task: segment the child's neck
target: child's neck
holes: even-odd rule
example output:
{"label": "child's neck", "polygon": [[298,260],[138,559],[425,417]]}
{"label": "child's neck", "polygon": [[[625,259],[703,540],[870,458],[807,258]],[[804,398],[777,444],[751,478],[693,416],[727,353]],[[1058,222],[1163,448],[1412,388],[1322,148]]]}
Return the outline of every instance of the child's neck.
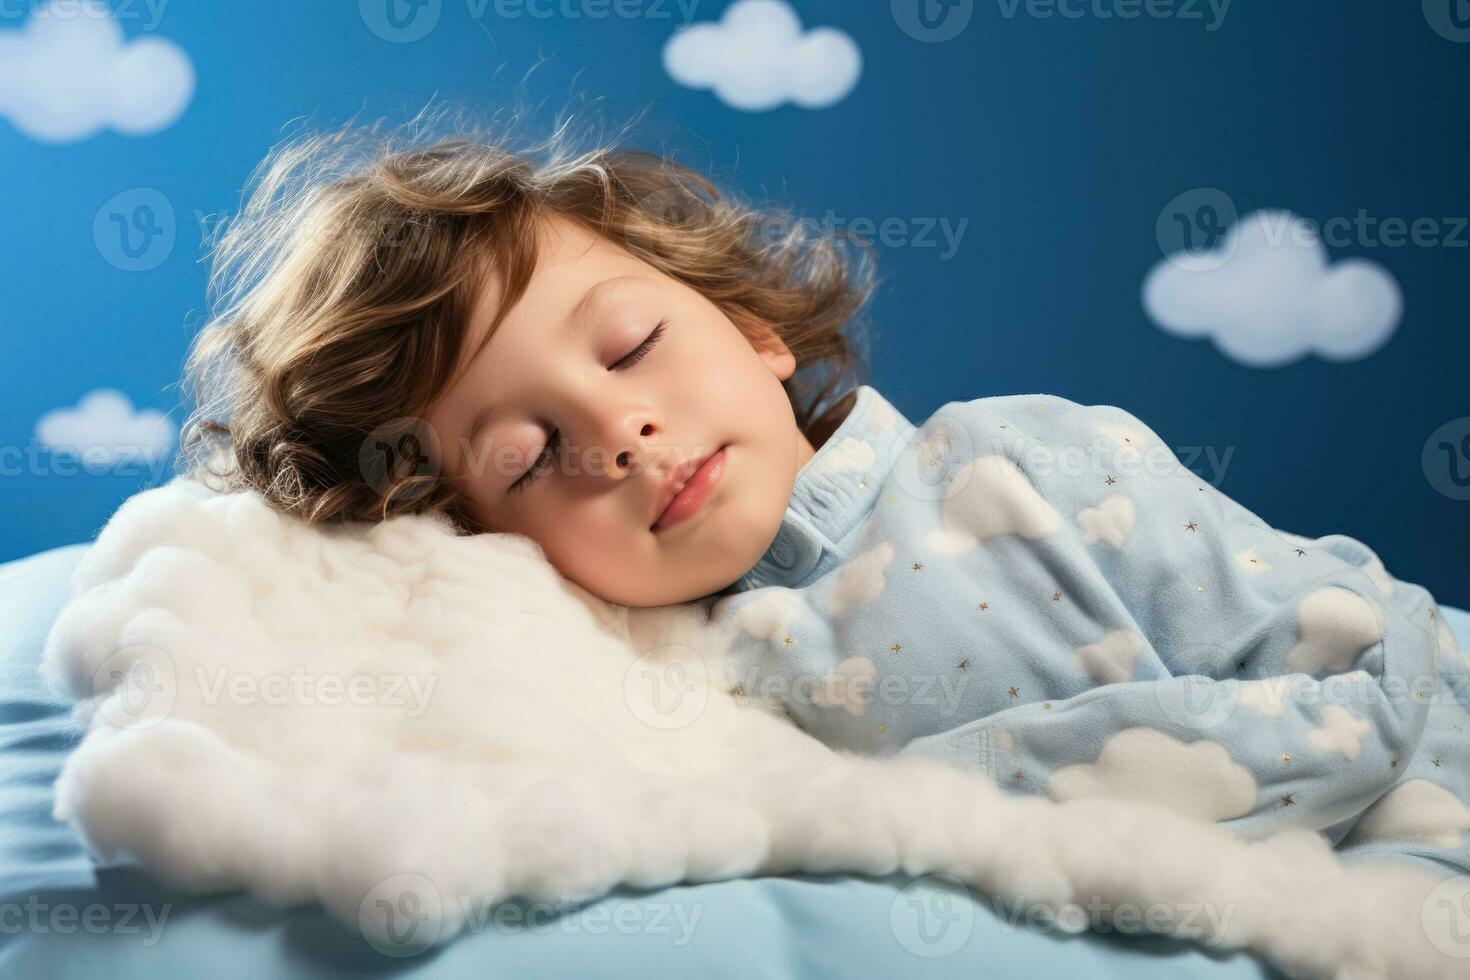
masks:
{"label": "child's neck", "polygon": [[798,471],[815,455],[817,449],[822,446],[847,417],[855,403],[856,393],[850,392],[831,406],[812,424],[809,439],[807,434],[799,432],[798,459]]}

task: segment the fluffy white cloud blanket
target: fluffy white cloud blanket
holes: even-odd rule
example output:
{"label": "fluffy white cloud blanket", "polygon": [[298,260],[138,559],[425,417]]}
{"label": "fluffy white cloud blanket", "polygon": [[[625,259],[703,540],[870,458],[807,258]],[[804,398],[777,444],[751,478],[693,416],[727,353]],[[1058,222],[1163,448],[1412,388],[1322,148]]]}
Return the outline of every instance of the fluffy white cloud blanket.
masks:
{"label": "fluffy white cloud blanket", "polygon": [[1228,916],[1168,916],[1174,934],[1218,947],[1255,949],[1293,977],[1424,978],[1464,974],[1470,965],[1437,922],[1446,902],[1470,909],[1465,877],[1441,879],[1408,863],[1342,863],[1317,833],[1297,830],[1256,842],[1153,806],[1101,799],[1051,800],[1008,795],[981,773],[922,758],[872,759],[833,751],[778,717],[738,701],[714,684],[716,645],[688,606],[636,611],[607,604],[559,576],[529,539],[507,535],[455,536],[442,518],[421,516],[317,530],[275,513],[253,492],[224,496],[183,478],[131,498],[111,519],[77,570],[45,651],[44,672],[78,699],[76,718],[88,733],[68,759],[57,786],[55,816],[73,823],[102,861],[125,853],[179,886],[203,892],[243,888],[281,905],[318,901],[376,943],[403,941],[392,918],[408,897],[429,926],[416,942],[443,941],[465,926],[465,912],[514,895],[538,901],[592,899],[622,882],[639,887],[781,872],[948,873],[994,898],[1053,913],[1059,928],[1085,929],[1091,908],[1186,903],[1231,910]]}

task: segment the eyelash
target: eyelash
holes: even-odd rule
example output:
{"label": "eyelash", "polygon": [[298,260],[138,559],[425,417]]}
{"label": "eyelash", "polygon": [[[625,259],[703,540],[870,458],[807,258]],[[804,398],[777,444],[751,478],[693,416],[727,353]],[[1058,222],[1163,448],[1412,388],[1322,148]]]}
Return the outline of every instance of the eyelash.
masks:
{"label": "eyelash", "polygon": [[[623,370],[637,363],[650,352],[663,336],[667,322],[667,318],[659,322],[650,334],[638,347],[611,366],[610,370]],[[549,463],[559,443],[559,432],[553,432],[542,452],[536,461],[509,489],[510,493],[520,493],[535,477],[539,468],[543,465]]]}

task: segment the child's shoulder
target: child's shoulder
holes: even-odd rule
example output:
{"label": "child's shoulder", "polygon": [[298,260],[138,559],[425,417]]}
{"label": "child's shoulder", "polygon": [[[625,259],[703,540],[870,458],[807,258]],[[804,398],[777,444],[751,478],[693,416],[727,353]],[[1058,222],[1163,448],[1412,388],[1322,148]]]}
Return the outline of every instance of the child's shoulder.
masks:
{"label": "child's shoulder", "polygon": [[1042,433],[1068,434],[1124,431],[1121,438],[1129,438],[1126,429],[1155,441],[1159,438],[1149,426],[1125,408],[1108,403],[1088,404],[1055,394],[1032,393],[984,396],[968,400],[953,400],[942,405],[918,427],[929,432],[946,422],[957,423],[973,431],[979,430],[991,434],[1009,429],[1014,435],[1038,435]]}

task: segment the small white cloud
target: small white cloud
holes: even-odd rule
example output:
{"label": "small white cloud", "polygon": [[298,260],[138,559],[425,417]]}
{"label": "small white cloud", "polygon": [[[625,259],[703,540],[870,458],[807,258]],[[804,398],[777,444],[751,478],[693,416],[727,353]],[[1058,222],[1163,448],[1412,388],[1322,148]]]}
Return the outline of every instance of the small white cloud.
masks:
{"label": "small white cloud", "polygon": [[174,423],[157,410],[135,410],[126,395],[114,389],[98,389],[86,394],[75,408],[55,409],[42,415],[35,425],[35,439],[51,451],[76,456],[85,464],[107,467],[133,462],[154,463],[171,449],[177,432]]}
{"label": "small white cloud", "polygon": [[839,102],[854,88],[861,73],[862,59],[858,45],[847,33],[827,26],[803,33],[799,16],[785,0],[741,0],[728,7],[719,23],[705,22],[681,29],[668,40],[663,53],[664,66],[674,80],[690,88],[711,89],[728,106],[749,112],[773,109],[789,101],[805,108],[824,108]]}
{"label": "small white cloud", "polygon": [[1101,540],[1116,549],[1120,549],[1134,526],[1137,509],[1129,497],[1116,492],[1111,494],[1095,507],[1086,507],[1076,515],[1076,522],[1084,531],[1083,543],[1089,545]]}
{"label": "small white cloud", "polygon": [[1400,783],[1367,809],[1342,844],[1349,845],[1374,841],[1427,841],[1442,848],[1459,848],[1464,830],[1470,829],[1470,810],[1450,791],[1425,779],[1416,778]]}
{"label": "small white cloud", "polygon": [[1327,704],[1322,707],[1319,717],[1320,726],[1306,731],[1306,737],[1313,746],[1324,753],[1337,752],[1352,761],[1360,755],[1362,741],[1372,729],[1372,723],[1366,719],[1359,719],[1339,704]]}
{"label": "small white cloud", "polygon": [[1001,455],[985,455],[960,468],[949,481],[941,508],[942,527],[929,529],[924,536],[924,544],[933,554],[956,555],[968,552],[988,538],[1014,534],[1033,540],[1045,537],[1061,529],[1061,519],[1054,509],[1036,490],[1012,460]]}
{"label": "small white cloud", "polygon": [[1436,628],[1439,645],[1439,656],[1447,655],[1470,667],[1470,658],[1459,650],[1454,635],[1445,622],[1441,613],[1436,608]]}
{"label": "small white cloud", "polygon": [[862,717],[866,712],[877,671],[876,665],[869,657],[853,656],[844,660],[823,678],[823,685],[813,693],[813,701],[819,706],[846,710],[851,716]]}
{"label": "small white cloud", "polygon": [[191,60],[176,43],[150,35],[128,43],[110,8],[93,0],[53,0],[35,11],[19,30],[0,32],[0,115],[8,118],[21,132],[45,143],[77,142],[108,127],[131,136],[158,131],[174,122],[190,102],[196,81]]}
{"label": "small white cloud", "polygon": [[1074,649],[1074,666],[1099,684],[1123,683],[1131,680],[1138,654],[1144,650],[1147,645],[1146,641],[1134,631],[1126,629],[1113,629],[1107,631],[1098,642]]}
{"label": "small white cloud", "polygon": [[1292,692],[1291,678],[1287,676],[1274,676],[1252,681],[1239,681],[1237,704],[1254,710],[1268,716],[1280,716],[1284,711]]}
{"label": "small white cloud", "polygon": [[1334,673],[1346,671],[1363,651],[1382,639],[1382,630],[1376,609],[1366,600],[1349,590],[1334,585],[1312,591],[1298,606],[1298,642],[1287,652],[1286,663],[1293,672],[1315,674],[1324,670]]}
{"label": "small white cloud", "polygon": [[951,451],[952,447],[949,429],[941,424],[923,436],[916,445],[916,454],[921,465],[926,469],[932,469],[938,466]]}
{"label": "small white cloud", "polygon": [[1271,570],[1273,566],[1260,557],[1256,545],[1234,554],[1234,560],[1238,567],[1249,573],[1258,574]]}
{"label": "small white cloud", "polygon": [[1142,461],[1144,452],[1150,449],[1154,441],[1150,434],[1126,424],[1109,422],[1098,425],[1098,433],[1114,447],[1115,453],[1111,458],[1120,464],[1137,464]]}
{"label": "small white cloud", "polygon": [[845,564],[837,576],[836,583],[828,598],[826,607],[829,614],[839,615],[860,604],[870,603],[882,594],[886,584],[885,573],[895,554],[895,548],[891,542],[886,541],[861,553]]}
{"label": "small white cloud", "polygon": [[867,471],[873,467],[876,461],[876,452],[870,443],[849,436],[844,438],[837,444],[824,452],[814,463],[809,475],[815,475],[823,473],[836,474]]}
{"label": "small white cloud", "polygon": [[750,636],[772,642],[778,642],[784,638],[801,615],[801,601],[793,590],[782,588],[764,589],[764,594],[741,607],[734,615],[735,626]]}
{"label": "small white cloud", "polygon": [[1397,328],[1402,312],[1402,295],[1395,278],[1380,265],[1363,259],[1348,259],[1329,266],[1327,251],[1307,221],[1288,211],[1260,211],[1242,218],[1227,234],[1216,251],[1178,253],[1158,262],[1142,287],[1145,310],[1161,329],[1185,338],[1209,337],[1226,356],[1252,367],[1277,367],[1311,354],[1340,362],[1366,357],[1385,343]]}

